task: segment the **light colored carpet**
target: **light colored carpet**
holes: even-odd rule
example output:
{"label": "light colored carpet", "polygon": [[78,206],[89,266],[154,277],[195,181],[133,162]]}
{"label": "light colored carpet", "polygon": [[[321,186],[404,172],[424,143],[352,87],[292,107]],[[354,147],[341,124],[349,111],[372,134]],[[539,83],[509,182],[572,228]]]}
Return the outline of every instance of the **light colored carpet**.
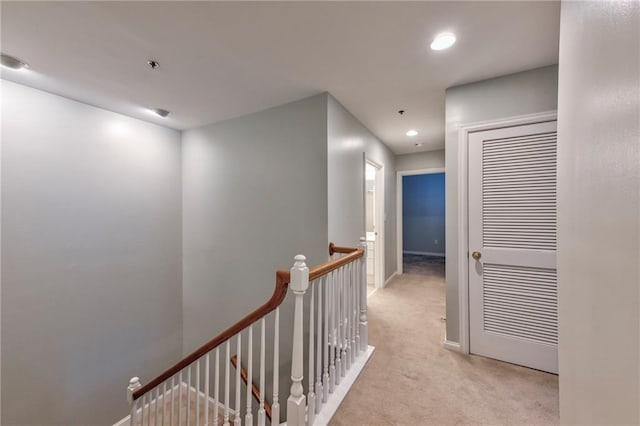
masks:
{"label": "light colored carpet", "polygon": [[369,299],[370,344],[377,347],[372,358],[332,420],[331,425],[442,425],[465,424],[511,425],[545,425],[559,423],[558,390],[557,376],[526,368],[477,356],[467,356],[445,349],[442,344],[445,336],[444,272],[436,268],[426,275],[402,275],[391,282],[387,288],[377,290]]}

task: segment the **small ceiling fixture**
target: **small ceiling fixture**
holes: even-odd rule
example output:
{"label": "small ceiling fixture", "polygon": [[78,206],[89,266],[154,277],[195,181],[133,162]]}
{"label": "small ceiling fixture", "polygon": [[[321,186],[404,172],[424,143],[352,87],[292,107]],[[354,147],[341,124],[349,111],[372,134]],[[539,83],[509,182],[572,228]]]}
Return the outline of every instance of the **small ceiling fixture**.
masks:
{"label": "small ceiling fixture", "polygon": [[430,46],[432,50],[443,50],[448,48],[452,46],[456,41],[456,36],[452,33],[448,32],[444,32],[437,35],[432,42]]}
{"label": "small ceiling fixture", "polygon": [[19,70],[24,69],[29,67],[28,64],[12,56],[4,54],[1,54],[1,65],[10,69]]}
{"label": "small ceiling fixture", "polygon": [[155,70],[159,68],[160,65],[158,61],[150,59],[150,60],[147,61],[147,63],[151,68]]}
{"label": "small ceiling fixture", "polygon": [[407,136],[412,137],[418,135],[418,132],[416,130],[412,129],[406,132],[406,134]]}
{"label": "small ceiling fixture", "polygon": [[403,115],[405,112],[405,110],[399,110],[398,113],[399,115]]}
{"label": "small ceiling fixture", "polygon": [[170,111],[163,109],[157,108],[154,108],[150,109],[150,111],[163,118],[165,118],[169,116],[170,115]]}
{"label": "small ceiling fixture", "polygon": [[423,145],[423,143],[417,143],[413,145],[416,147],[422,147]]}

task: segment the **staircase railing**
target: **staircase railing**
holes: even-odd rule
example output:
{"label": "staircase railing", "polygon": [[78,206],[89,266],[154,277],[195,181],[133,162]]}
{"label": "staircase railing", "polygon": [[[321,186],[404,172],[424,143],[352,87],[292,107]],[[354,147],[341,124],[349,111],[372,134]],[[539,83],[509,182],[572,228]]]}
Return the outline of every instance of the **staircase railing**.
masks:
{"label": "staircase railing", "polygon": [[[279,384],[280,325],[280,307],[290,287],[295,299],[293,324],[283,324],[285,331],[293,329],[291,369],[291,385],[287,402],[286,422],[289,426],[312,425],[332,396],[351,367],[368,349],[366,271],[366,243],[362,237],[358,248],[340,247],[331,243],[329,247],[330,261],[309,269],[303,255],[296,256],[294,266],[288,271],[277,271],[274,292],[268,301],[155,378],[143,386],[137,377],[132,378],[128,387],[128,398],[131,405],[130,425],[140,426],[161,425],[166,426],[217,425],[221,422],[226,426],[230,423],[265,426],[267,419],[265,408],[266,380],[265,358],[268,349],[273,350],[271,424],[280,424]],[[235,396],[232,409],[230,395],[232,378],[229,367],[233,342],[235,346],[236,361],[242,358],[243,333],[246,337],[246,379],[240,367],[235,369]],[[259,336],[259,382],[257,391],[253,386],[253,331],[257,323]],[[269,349],[265,338],[265,319],[274,312],[274,330],[273,343]],[[309,292],[308,320],[305,328],[304,299]],[[255,423],[252,402],[253,394],[259,398]],[[308,364],[307,391],[305,395],[303,367]],[[243,402],[242,383],[246,383],[246,397]],[[221,349],[224,373],[220,372]],[[306,334],[308,351],[304,350]]]}

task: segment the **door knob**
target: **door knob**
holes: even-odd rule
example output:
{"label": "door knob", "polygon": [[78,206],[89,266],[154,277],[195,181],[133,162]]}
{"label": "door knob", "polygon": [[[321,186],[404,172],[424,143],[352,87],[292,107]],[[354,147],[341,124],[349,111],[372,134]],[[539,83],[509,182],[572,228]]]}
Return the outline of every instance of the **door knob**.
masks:
{"label": "door knob", "polygon": [[473,251],[475,252],[472,252],[472,255],[473,259],[478,260],[481,258],[481,253],[477,251]]}

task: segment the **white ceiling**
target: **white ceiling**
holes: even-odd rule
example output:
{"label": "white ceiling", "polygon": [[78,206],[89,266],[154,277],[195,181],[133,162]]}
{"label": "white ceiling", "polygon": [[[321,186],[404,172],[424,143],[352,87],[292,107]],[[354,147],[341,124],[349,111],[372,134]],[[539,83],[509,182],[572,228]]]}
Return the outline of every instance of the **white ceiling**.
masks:
{"label": "white ceiling", "polygon": [[[559,28],[559,2],[283,2],[279,3],[209,2],[1,2],[2,52],[19,57],[31,65],[25,72],[3,70],[1,77],[176,129],[190,128],[254,112],[328,90],[397,154],[444,148],[444,95],[446,87],[557,63]],[[428,49],[434,34],[447,30],[455,32],[459,41],[450,49],[438,52]],[[173,114],[165,120],[150,115],[145,106],[169,109]],[[153,72],[145,62],[150,58],[160,61],[160,68]],[[404,134],[412,127],[420,133],[412,139]],[[397,114],[399,109],[407,110],[403,117]]]}

